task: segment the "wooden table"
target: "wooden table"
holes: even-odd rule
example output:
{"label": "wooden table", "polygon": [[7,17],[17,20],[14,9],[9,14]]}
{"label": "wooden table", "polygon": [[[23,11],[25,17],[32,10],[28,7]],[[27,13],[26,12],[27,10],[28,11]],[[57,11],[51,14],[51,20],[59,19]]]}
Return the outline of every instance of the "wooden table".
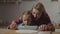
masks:
{"label": "wooden table", "polygon": [[52,34],[60,34],[60,32],[52,32]]}
{"label": "wooden table", "polygon": [[[16,30],[12,30],[4,29],[0,29],[0,34],[19,34],[21,33],[17,33]],[[51,32],[53,33],[49,33],[52,34],[60,34],[60,32]],[[47,32],[49,31],[45,31],[46,33],[42,33],[43,34],[46,34]],[[39,33],[39,32],[35,34],[42,34],[41,33],[41,32]]]}
{"label": "wooden table", "polygon": [[[6,29],[0,29],[0,34],[27,34],[25,33],[19,33],[15,31],[17,30],[12,30]],[[29,34],[31,34],[30,32]],[[35,32],[34,34],[36,34]]]}
{"label": "wooden table", "polygon": [[15,32],[17,31],[13,30],[3,29],[0,29],[0,34],[15,34],[19,34]]}

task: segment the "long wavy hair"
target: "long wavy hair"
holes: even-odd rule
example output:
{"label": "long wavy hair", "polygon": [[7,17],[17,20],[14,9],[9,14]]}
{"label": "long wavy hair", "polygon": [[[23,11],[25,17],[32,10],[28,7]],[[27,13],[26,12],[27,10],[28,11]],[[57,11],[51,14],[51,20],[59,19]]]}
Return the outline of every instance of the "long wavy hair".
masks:
{"label": "long wavy hair", "polygon": [[42,10],[42,13],[46,13],[46,11],[44,5],[42,3],[38,2],[39,3],[34,3],[31,10],[32,12],[33,8],[38,10],[40,13]]}

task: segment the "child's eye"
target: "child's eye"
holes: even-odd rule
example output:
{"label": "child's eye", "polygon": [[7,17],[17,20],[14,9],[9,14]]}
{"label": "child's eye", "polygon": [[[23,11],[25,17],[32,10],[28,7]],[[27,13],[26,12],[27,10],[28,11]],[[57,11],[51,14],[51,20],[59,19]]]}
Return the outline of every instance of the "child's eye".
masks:
{"label": "child's eye", "polygon": [[26,21],[28,20],[23,20]]}

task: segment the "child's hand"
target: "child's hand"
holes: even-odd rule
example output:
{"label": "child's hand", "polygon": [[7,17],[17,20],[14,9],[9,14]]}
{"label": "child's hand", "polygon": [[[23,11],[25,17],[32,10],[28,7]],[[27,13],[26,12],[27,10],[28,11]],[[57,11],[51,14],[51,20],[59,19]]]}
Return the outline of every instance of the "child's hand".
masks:
{"label": "child's hand", "polygon": [[16,29],[17,28],[17,24],[13,21],[11,25],[10,24],[10,29]]}
{"label": "child's hand", "polygon": [[40,25],[39,28],[41,31],[47,31],[47,25]]}

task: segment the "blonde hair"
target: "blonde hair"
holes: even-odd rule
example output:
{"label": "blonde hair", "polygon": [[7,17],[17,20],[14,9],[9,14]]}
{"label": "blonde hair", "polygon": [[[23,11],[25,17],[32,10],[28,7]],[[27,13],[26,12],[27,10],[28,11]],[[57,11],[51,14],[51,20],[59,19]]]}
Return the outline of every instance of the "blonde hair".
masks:
{"label": "blonde hair", "polygon": [[46,12],[43,4],[39,2],[38,2],[34,4],[33,3],[32,10],[33,8],[39,10],[37,11],[41,12],[39,11]]}

